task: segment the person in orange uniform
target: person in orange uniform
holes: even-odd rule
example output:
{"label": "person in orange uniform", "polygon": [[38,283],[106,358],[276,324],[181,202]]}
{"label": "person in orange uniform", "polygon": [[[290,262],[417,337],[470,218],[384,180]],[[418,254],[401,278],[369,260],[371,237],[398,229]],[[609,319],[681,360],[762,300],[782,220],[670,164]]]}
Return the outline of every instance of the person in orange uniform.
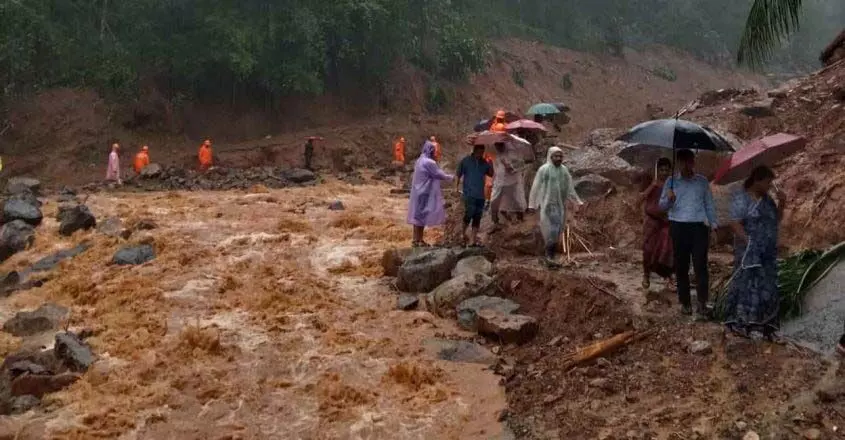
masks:
{"label": "person in orange uniform", "polygon": [[394,145],[394,161],[404,164],[405,162],[405,144],[406,142],[404,137],[400,137]]}
{"label": "person in orange uniform", "polygon": [[[488,208],[491,201],[492,196],[493,182],[493,177],[485,176],[485,180],[484,193],[486,202],[485,206]],[[490,153],[485,152],[483,158],[492,168],[494,165],[495,156]]]}
{"label": "person in orange uniform", "polygon": [[213,160],[211,145],[212,144],[210,140],[206,139],[199,149],[198,156],[201,171],[207,170],[212,166]]}
{"label": "person in orange uniform", "polygon": [[141,149],[136,155],[134,159],[133,168],[136,173],[140,173],[146,166],[150,164],[149,152],[149,147],[145,144]]}
{"label": "person in orange uniform", "polygon": [[491,122],[490,131],[497,132],[501,133],[506,132],[506,121],[505,123],[506,114],[503,109],[496,112],[495,119]]}
{"label": "person in orange uniform", "polygon": [[440,161],[442,157],[442,149],[440,143],[437,141],[435,136],[431,136],[430,141],[433,145],[435,150],[434,151],[434,158],[435,162],[440,162]]}

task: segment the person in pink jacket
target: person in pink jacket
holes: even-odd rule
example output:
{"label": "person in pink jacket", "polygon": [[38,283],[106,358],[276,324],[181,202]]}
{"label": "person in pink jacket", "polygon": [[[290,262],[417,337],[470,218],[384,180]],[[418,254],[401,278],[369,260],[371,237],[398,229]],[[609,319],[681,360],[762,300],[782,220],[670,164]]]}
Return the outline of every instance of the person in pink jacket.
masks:
{"label": "person in pink jacket", "polygon": [[119,148],[120,148],[118,143],[114,143],[112,146],[112,150],[109,156],[106,178],[107,181],[115,181],[119,184],[123,184],[120,175],[119,152]]}

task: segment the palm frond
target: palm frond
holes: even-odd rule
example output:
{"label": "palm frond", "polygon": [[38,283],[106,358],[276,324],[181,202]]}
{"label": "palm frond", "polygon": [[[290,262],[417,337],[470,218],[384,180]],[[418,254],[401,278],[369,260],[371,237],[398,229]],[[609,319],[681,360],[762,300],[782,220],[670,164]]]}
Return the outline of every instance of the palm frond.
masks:
{"label": "palm frond", "polygon": [[749,13],[740,43],[737,55],[737,61],[741,64],[748,64],[754,67],[758,66],[770,58],[776,44],[799,28],[803,0],[754,0]]}

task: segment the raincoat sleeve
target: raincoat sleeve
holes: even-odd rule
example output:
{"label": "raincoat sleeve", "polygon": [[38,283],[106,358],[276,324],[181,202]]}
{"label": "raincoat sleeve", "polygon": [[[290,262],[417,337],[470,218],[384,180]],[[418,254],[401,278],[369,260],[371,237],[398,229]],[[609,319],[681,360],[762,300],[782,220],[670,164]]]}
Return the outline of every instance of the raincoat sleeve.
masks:
{"label": "raincoat sleeve", "polygon": [[659,201],[659,208],[664,211],[668,211],[672,205],[668,197],[668,191],[672,186],[673,177],[669,177],[664,184]]}
{"label": "raincoat sleeve", "polygon": [[429,176],[433,179],[438,180],[451,180],[455,177],[446,173],[435,163],[431,162],[431,163],[426,164],[426,171]]}
{"label": "raincoat sleeve", "polygon": [[545,196],[545,187],[547,180],[547,168],[543,165],[536,174],[530,191],[529,200],[529,209],[539,209],[542,202]]}
{"label": "raincoat sleeve", "polygon": [[583,205],[584,203],[580,198],[576,192],[574,182],[571,175],[568,170],[569,169],[563,168],[563,175],[564,183],[568,189],[567,199],[571,201],[577,205]]}

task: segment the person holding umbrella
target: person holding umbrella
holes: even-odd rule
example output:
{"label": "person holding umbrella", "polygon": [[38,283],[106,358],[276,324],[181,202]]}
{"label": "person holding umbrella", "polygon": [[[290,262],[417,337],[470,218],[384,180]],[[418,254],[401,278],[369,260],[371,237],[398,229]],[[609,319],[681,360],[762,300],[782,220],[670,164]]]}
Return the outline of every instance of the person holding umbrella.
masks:
{"label": "person holding umbrella", "polygon": [[777,203],[768,195],[775,175],[771,169],[765,166],[759,166],[753,170],[744,183],[743,188],[733,195],[730,210],[732,221],[730,225],[734,233],[735,271],[728,290],[725,326],[735,334],[748,337],[758,333],[771,340],[774,334],[779,328],[779,308],[777,254],[778,227],[785,207],[785,195],[780,190],[776,191]]}
{"label": "person holding umbrella", "polygon": [[710,239],[710,231],[717,228],[716,214],[713,198],[708,179],[701,175],[695,173],[695,154],[689,149],[677,150],[677,162],[680,166],[680,172],[668,179],[664,185],[659,202],[660,209],[668,212],[668,218],[670,222],[670,233],[673,245],[678,295],[683,314],[692,315],[689,272],[691,257],[697,280],[696,289],[698,304],[696,320],[706,319],[709,290],[708,254]]}

